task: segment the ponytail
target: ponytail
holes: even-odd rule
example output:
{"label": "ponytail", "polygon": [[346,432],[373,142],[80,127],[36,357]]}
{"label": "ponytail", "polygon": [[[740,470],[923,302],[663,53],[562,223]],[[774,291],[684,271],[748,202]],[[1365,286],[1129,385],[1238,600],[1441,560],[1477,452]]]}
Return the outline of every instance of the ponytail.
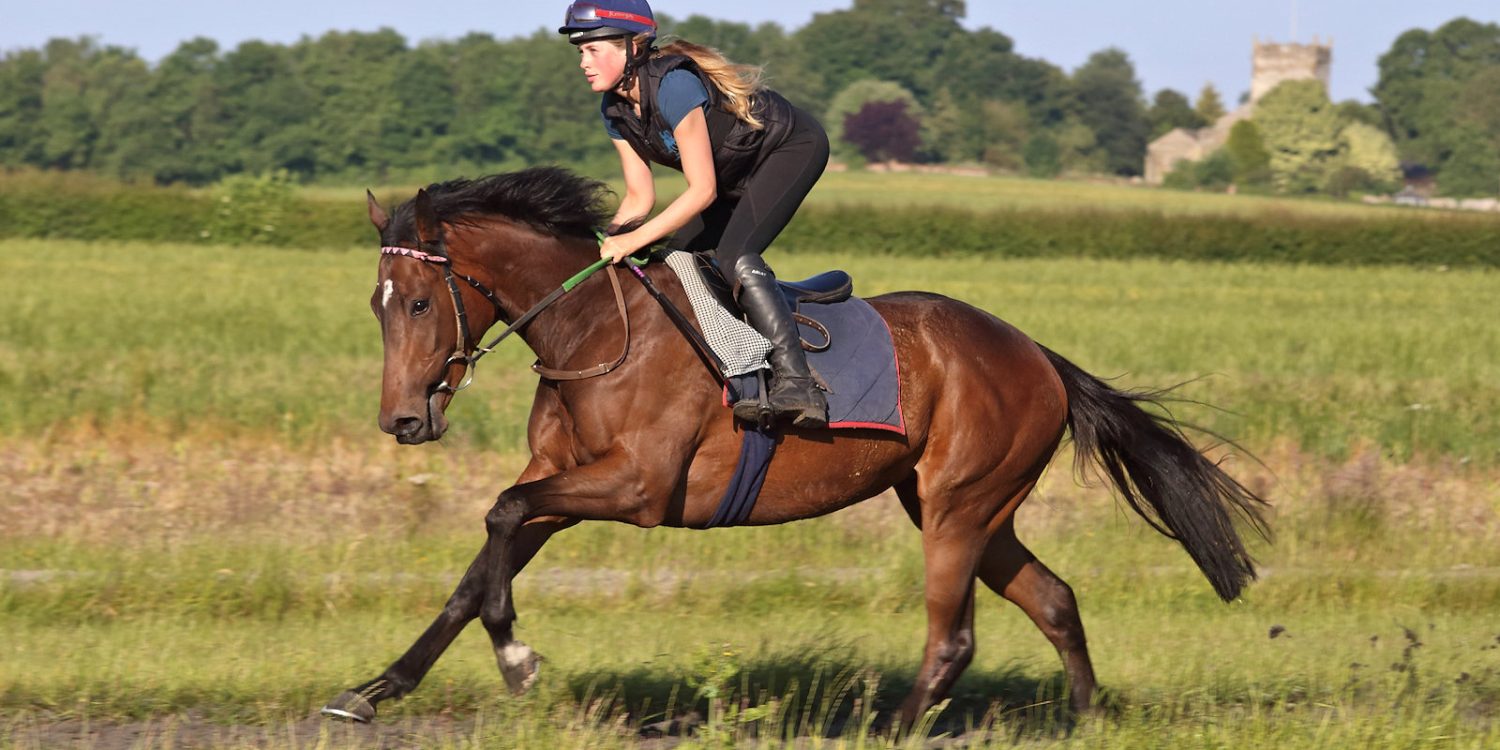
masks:
{"label": "ponytail", "polygon": [[662,54],[681,55],[690,58],[709,79],[724,97],[726,109],[755,130],[763,130],[764,124],[752,114],[755,94],[764,89],[763,72],[760,67],[733,63],[716,49],[676,39],[662,49]]}
{"label": "ponytail", "polygon": [[726,109],[755,130],[763,129],[765,124],[753,115],[754,96],[764,88],[762,67],[733,63],[716,49],[677,39],[658,50],[654,47],[655,35],[637,35],[632,42],[635,48],[642,51],[640,58],[635,58],[624,39],[611,40],[627,51],[626,81],[634,74],[633,65],[638,65],[654,53],[687,56],[710,80],[725,100]]}

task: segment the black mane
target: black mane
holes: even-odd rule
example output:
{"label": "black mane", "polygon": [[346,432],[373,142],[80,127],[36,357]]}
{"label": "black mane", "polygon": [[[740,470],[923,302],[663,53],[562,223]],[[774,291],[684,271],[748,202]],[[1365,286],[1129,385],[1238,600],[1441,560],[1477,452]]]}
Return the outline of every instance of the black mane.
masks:
{"label": "black mane", "polygon": [[[497,174],[475,179],[456,179],[430,185],[426,188],[440,222],[456,222],[487,215],[500,215],[529,225],[541,232],[558,236],[567,235],[591,237],[606,221],[605,197],[610,191],[606,185],[559,167],[533,167],[518,172]],[[413,198],[395,207],[385,238],[388,242],[416,242]]]}

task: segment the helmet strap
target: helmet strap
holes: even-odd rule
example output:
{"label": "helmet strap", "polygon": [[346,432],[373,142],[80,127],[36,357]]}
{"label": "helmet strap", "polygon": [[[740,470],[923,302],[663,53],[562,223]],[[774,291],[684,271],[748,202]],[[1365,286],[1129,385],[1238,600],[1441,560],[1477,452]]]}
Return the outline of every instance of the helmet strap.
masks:
{"label": "helmet strap", "polygon": [[653,40],[646,42],[643,48],[638,50],[634,37],[629,37],[626,42],[626,60],[622,75],[615,87],[619,91],[628,91],[636,81],[639,68],[657,51]]}

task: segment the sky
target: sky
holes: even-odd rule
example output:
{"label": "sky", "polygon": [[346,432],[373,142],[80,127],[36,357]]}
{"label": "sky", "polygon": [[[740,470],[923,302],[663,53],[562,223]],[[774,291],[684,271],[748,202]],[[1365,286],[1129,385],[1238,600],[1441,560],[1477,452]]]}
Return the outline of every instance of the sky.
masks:
{"label": "sky", "polygon": [[[1230,104],[1249,88],[1251,40],[1309,42],[1315,37],[1333,40],[1332,98],[1368,101],[1378,74],[1375,62],[1401,32],[1413,28],[1433,29],[1460,15],[1484,22],[1500,22],[1499,0],[1030,0],[967,0],[967,28],[992,27],[1012,37],[1020,54],[1043,59],[1072,71],[1093,52],[1113,46],[1128,52],[1148,96],[1169,87],[1194,97],[1204,84],[1212,82]],[[430,5],[410,0],[255,0],[230,3],[199,0],[0,0],[0,52],[39,47],[52,37],[96,36],[102,43],[132,48],[149,61],[157,61],[186,39],[206,35],[228,49],[248,39],[287,43],[328,31],[395,29],[413,43],[428,39],[452,39],[477,30],[505,38],[559,25],[566,1],[440,0]],[[773,21],[790,30],[803,26],[817,13],[850,7],[853,0],[757,0],[753,2],[697,2],[660,0],[652,4],[656,10],[679,18],[698,13],[721,19],[754,23]],[[743,61],[769,64],[774,83],[774,61]]]}

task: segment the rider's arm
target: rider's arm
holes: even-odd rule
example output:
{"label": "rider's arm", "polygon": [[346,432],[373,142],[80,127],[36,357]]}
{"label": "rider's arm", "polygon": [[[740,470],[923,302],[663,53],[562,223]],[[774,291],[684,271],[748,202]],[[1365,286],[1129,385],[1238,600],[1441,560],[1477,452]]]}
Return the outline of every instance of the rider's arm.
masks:
{"label": "rider's arm", "polygon": [[655,186],[649,164],[637,154],[627,141],[617,138],[612,141],[618,151],[625,183],[625,194],[611,223],[611,230],[628,224],[633,221],[646,219],[655,205]]}
{"label": "rider's arm", "polygon": [[[619,259],[675,232],[705,210],[717,199],[716,176],[706,118],[701,108],[694,108],[675,128],[674,133],[688,186],[666,209],[635,231],[615,237],[601,250],[601,256],[606,254]],[[627,198],[629,188],[627,172]]]}

